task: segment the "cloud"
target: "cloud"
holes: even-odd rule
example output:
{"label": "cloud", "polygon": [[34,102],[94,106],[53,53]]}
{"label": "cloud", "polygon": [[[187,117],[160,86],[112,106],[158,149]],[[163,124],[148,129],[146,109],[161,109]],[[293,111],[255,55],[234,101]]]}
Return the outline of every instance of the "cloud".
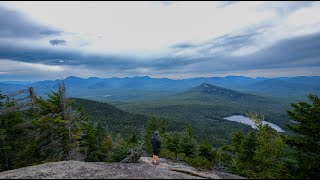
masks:
{"label": "cloud", "polygon": [[42,79],[49,78],[51,79],[53,74],[58,74],[64,71],[65,70],[61,67],[57,66],[52,66],[34,63],[30,63],[15,61],[10,60],[6,59],[0,59],[0,73],[2,78],[17,80],[21,79],[22,80],[32,80],[36,78],[37,79]]}
{"label": "cloud", "polygon": [[0,6],[0,38],[28,38],[35,39],[45,37],[49,35],[56,35],[60,33],[58,30],[39,24],[26,17],[25,15],[19,12],[5,8]]}
{"label": "cloud", "polygon": [[320,50],[320,33],[315,34],[286,39],[279,42],[269,47],[265,48],[253,53],[239,56],[235,56],[226,54],[222,55],[218,55],[199,59],[199,63],[196,63],[189,66],[187,70],[192,72],[196,72],[225,71],[231,72],[232,71],[243,70],[241,71],[250,70],[277,69],[282,68],[295,68],[320,67]]}
{"label": "cloud", "polygon": [[[84,50],[105,52],[123,54],[123,53],[141,56],[159,54],[166,52],[167,48],[183,42],[199,42],[218,37],[226,33],[230,33],[246,26],[254,24],[268,20],[273,17],[275,13],[271,11],[255,11],[255,5],[240,6],[236,3],[225,8],[219,8],[219,2],[173,2],[166,6],[160,3],[148,2],[42,2],[10,2],[8,6],[11,6],[16,9],[27,14],[40,21],[53,27],[58,27],[65,32],[70,32],[75,33],[74,39],[58,38],[66,40],[71,44],[75,40],[89,41],[89,45],[84,48],[78,47]],[[223,16],[223,22],[220,20]],[[237,16],[237,20],[233,17]],[[103,38],[95,38],[99,36]]]}
{"label": "cloud", "polygon": [[189,48],[193,47],[193,45],[189,43],[178,43],[180,44],[173,45],[172,48],[176,48],[181,49]]}
{"label": "cloud", "polygon": [[[272,75],[272,69],[278,74],[306,73],[309,67],[315,75],[319,66],[320,30],[320,5],[314,2],[239,2],[235,3],[231,2],[170,2],[170,4],[140,2],[134,5],[114,2],[109,3],[105,2],[74,2],[33,2],[29,3],[21,2],[9,4],[11,8],[0,7],[0,61],[3,66],[10,64],[5,72],[2,68],[2,74],[15,71],[15,65],[19,67],[15,74],[10,75],[23,77],[23,73],[27,73],[30,79],[34,72],[34,78],[41,77],[41,73],[48,73],[50,77],[54,77],[58,74],[84,76],[126,76],[143,75],[169,77],[206,76],[224,74],[259,74]],[[47,72],[34,67],[57,68],[60,70]],[[59,27],[58,31],[50,27]],[[24,64],[27,71],[22,71]]]}
{"label": "cloud", "polygon": [[61,45],[66,45],[66,41],[65,40],[61,40],[55,39],[54,40],[50,40],[49,42],[52,46]]}
{"label": "cloud", "polygon": [[[39,63],[45,67],[56,67],[60,71],[41,71],[41,73],[58,74],[65,74],[81,76],[85,74],[104,77],[108,75],[113,76],[123,76],[144,75],[170,77],[186,77],[189,75],[199,76],[219,74],[231,74],[235,73],[242,74],[246,72],[250,75],[259,74],[272,75],[272,69],[276,70],[274,76],[278,74],[286,74],[300,73],[311,74],[306,69],[320,69],[320,51],[320,33],[310,35],[297,37],[283,40],[274,45],[251,54],[239,56],[234,56],[226,54],[214,54],[204,57],[187,57],[169,56],[152,59],[143,59],[121,56],[115,56],[99,54],[84,54],[78,51],[68,51],[61,49],[50,48],[37,49],[16,47],[0,46],[0,56],[15,62],[23,62],[18,67],[22,68],[26,64],[27,70],[32,64],[36,64],[32,71],[28,70],[32,74],[33,72],[40,71]],[[217,44],[224,46],[229,44],[225,42],[244,41],[255,35],[239,36],[234,37],[228,35],[220,37],[221,43]],[[24,71],[14,71],[16,65],[12,65],[7,68],[18,74]],[[317,71],[313,70],[312,75],[320,75]],[[7,61],[3,61],[1,66],[5,67]],[[294,70],[291,73],[290,68]],[[283,73],[280,69],[284,69]]]}
{"label": "cloud", "polygon": [[259,41],[264,32],[271,28],[267,25],[258,26],[253,28],[248,28],[236,33],[225,34],[216,38],[203,42],[196,44],[189,44],[185,43],[176,45],[172,47],[175,55],[181,57],[209,57],[218,55],[229,54],[241,54],[236,52],[242,49],[244,47],[253,46],[259,50],[260,48]]}

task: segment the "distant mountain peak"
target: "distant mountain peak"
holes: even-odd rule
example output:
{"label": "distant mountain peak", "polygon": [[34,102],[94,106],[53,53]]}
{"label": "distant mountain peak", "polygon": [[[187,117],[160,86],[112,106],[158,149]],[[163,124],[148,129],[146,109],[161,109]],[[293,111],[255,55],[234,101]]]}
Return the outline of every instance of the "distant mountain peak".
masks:
{"label": "distant mountain peak", "polygon": [[82,79],[82,78],[74,76],[70,76],[66,78],[65,79],[65,80],[70,79]]}

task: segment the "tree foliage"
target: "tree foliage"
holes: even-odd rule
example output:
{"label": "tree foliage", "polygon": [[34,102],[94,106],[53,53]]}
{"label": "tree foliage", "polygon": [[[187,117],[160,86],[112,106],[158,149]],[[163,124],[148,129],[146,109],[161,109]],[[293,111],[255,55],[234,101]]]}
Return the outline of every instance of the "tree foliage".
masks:
{"label": "tree foliage", "polygon": [[[22,126],[23,122],[23,117],[21,113],[16,108],[16,102],[11,98],[0,93],[0,111],[1,109],[0,116],[0,171],[7,170],[17,167],[15,165],[19,160],[17,156],[21,149],[23,149],[25,140],[24,135],[24,131]],[[14,110],[7,110],[12,109]]]}
{"label": "tree foliage", "polygon": [[309,97],[310,103],[300,101],[296,104],[292,103],[293,110],[287,112],[294,123],[288,125],[289,128],[297,134],[294,135],[287,138],[288,144],[294,148],[295,152],[295,158],[298,163],[298,167],[295,169],[294,173],[297,177],[302,178],[319,178],[320,166],[320,110],[320,100],[318,96],[311,94],[307,97]]}

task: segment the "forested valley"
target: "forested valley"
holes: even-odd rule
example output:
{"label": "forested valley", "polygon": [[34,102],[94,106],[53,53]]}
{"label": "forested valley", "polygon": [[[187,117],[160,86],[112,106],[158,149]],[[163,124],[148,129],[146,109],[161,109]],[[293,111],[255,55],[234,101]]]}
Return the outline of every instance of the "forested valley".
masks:
{"label": "forested valley", "polygon": [[[148,113],[136,114],[132,105],[123,107],[130,108],[130,112],[123,111],[112,105],[83,99],[70,99],[66,97],[66,87],[62,80],[58,85],[58,90],[49,92],[46,98],[37,95],[32,88],[25,90],[26,98],[18,99],[0,92],[0,171],[4,171],[17,168],[50,162],[66,160],[75,160],[101,162],[119,162],[129,155],[128,152],[142,144],[146,156],[152,156],[150,141],[155,131],[159,131],[162,143],[160,157],[184,162],[199,169],[216,169],[229,172],[250,178],[318,178],[320,167],[320,134],[320,100],[317,95],[310,94],[307,102],[300,101],[291,104],[291,109],[285,112],[293,123],[285,124],[289,120],[285,120],[279,124],[287,127],[288,133],[279,133],[267,125],[263,125],[261,121],[265,119],[261,109],[268,109],[268,104],[257,108],[256,112],[246,112],[245,108],[239,112],[246,115],[252,119],[258,128],[253,130],[248,126],[226,121],[222,119],[224,113],[228,115],[228,108],[233,108],[232,103],[226,102],[224,106],[219,106],[217,101],[210,102],[216,110],[217,117],[211,117],[209,113],[206,119],[196,119],[192,121],[182,121],[186,116],[197,118],[189,112],[199,113],[209,104],[193,103],[196,101],[188,99],[184,101],[185,106],[172,105],[171,108],[163,109],[159,108],[155,111],[150,111],[156,105],[149,105]],[[246,96],[241,94],[241,98],[252,98],[257,99],[257,104],[251,106],[259,105],[260,98],[252,96]],[[280,119],[282,115],[266,113],[267,119],[271,115]],[[176,111],[175,116],[170,118],[170,111]],[[191,97],[191,94],[183,94],[182,97]],[[188,114],[181,115],[188,110]],[[275,105],[269,107],[276,109]],[[186,111],[180,111],[181,107]],[[138,113],[147,109],[141,109]]]}

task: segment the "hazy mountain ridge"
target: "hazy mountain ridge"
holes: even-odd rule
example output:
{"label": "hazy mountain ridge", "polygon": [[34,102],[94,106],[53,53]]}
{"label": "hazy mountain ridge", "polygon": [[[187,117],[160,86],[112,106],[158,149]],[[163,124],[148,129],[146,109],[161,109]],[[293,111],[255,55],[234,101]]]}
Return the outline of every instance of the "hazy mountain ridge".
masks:
{"label": "hazy mountain ridge", "polygon": [[[178,92],[184,91],[197,86],[203,83],[206,83],[225,88],[238,91],[265,96],[281,98],[287,98],[293,100],[301,99],[305,98],[308,93],[320,93],[320,76],[304,76],[290,77],[268,78],[254,78],[239,76],[213,77],[206,78],[202,77],[177,80],[165,78],[153,78],[146,76],[141,76],[121,78],[103,78],[91,77],[86,79],[70,76],[65,79],[65,84],[67,85],[69,97],[76,97],[90,99],[110,101],[126,101],[146,99]],[[4,82],[0,83],[0,89],[5,93],[10,93],[19,89],[34,86],[37,92],[41,95],[45,95],[46,92],[56,89],[56,81],[52,80],[46,80],[33,83],[27,83],[17,82],[17,85],[12,82]]]}

